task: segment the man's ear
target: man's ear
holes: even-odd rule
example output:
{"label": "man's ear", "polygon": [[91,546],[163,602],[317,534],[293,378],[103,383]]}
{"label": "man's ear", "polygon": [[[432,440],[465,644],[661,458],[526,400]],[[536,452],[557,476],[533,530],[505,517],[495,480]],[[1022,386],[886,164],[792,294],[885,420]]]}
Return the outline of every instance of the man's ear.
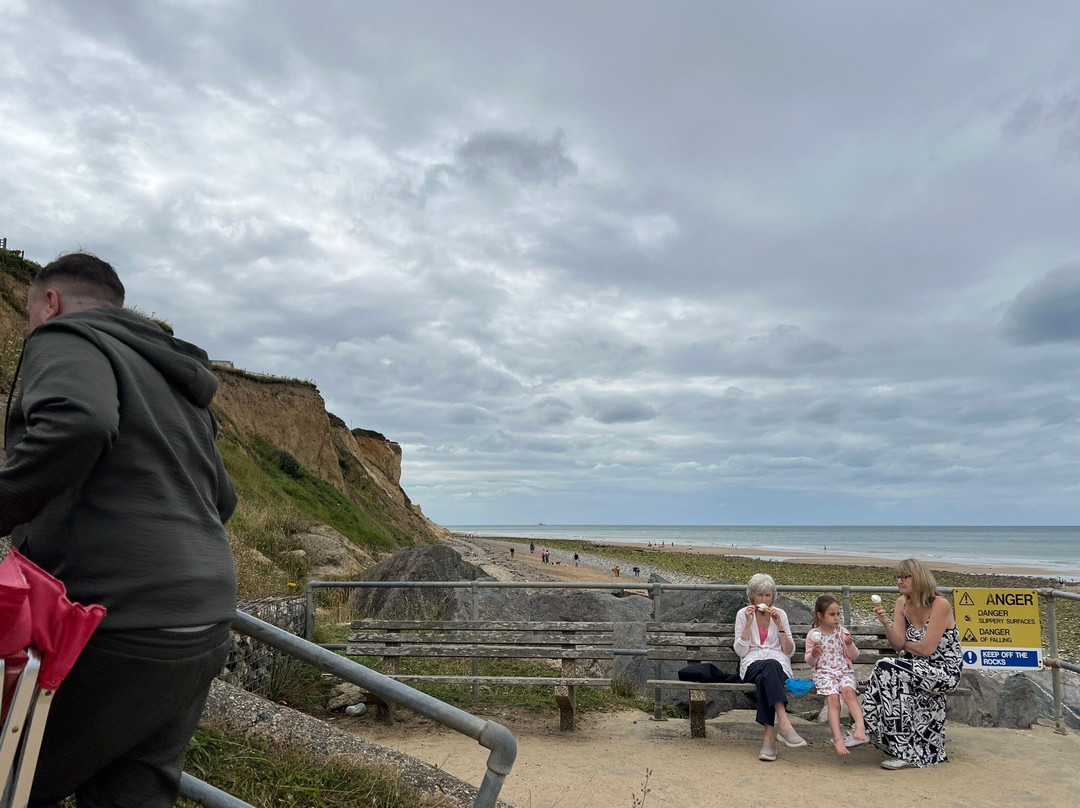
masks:
{"label": "man's ear", "polygon": [[47,288],[44,293],[45,302],[44,321],[46,322],[60,315],[65,313],[64,300],[61,292],[54,288]]}

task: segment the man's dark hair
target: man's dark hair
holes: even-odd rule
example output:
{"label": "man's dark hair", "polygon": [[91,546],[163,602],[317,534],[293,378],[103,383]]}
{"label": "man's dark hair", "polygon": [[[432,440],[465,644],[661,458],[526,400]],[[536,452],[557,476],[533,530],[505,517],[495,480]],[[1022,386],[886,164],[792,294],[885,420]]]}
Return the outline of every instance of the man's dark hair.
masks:
{"label": "man's dark hair", "polygon": [[62,283],[72,287],[75,293],[102,299],[119,307],[124,305],[125,289],[117,274],[111,265],[91,254],[79,252],[61,256],[41,269],[30,283],[32,287],[42,288],[54,283]]}

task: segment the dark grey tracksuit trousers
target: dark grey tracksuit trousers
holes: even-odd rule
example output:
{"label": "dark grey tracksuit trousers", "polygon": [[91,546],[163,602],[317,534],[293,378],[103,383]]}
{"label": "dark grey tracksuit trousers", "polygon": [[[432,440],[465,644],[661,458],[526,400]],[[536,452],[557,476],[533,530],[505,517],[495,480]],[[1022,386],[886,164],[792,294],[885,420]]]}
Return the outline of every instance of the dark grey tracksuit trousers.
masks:
{"label": "dark grey tracksuit trousers", "polygon": [[168,808],[176,803],[186,747],[199,721],[211,683],[224,664],[230,645],[228,623],[196,632],[178,632],[158,630],[100,631],[92,637],[69,675],[57,690],[47,723],[31,795],[30,808],[46,808],[74,793],[79,808]]}

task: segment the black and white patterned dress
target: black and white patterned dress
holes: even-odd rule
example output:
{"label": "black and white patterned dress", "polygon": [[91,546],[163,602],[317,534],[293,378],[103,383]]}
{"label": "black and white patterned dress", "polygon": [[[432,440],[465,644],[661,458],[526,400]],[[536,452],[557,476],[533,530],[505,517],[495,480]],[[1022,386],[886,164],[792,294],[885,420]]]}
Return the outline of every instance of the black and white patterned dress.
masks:
{"label": "black and white patterned dress", "polygon": [[[880,660],[868,680],[863,703],[864,718],[870,743],[887,754],[920,767],[930,766],[948,760],[945,750],[946,694],[954,690],[959,683],[963,663],[958,631],[955,626],[944,632],[934,653],[928,657],[918,657],[902,650],[895,659]],[[908,641],[917,642],[923,638],[926,628],[912,626],[905,617]]]}

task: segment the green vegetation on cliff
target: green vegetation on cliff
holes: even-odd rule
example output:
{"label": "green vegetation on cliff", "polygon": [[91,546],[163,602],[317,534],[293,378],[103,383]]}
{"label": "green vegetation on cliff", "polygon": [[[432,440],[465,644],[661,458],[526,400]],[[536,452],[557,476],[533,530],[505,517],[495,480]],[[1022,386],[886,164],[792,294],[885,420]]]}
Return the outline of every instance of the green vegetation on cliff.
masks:
{"label": "green vegetation on cliff", "polygon": [[[391,551],[415,542],[387,519],[382,519],[376,502],[364,509],[328,483],[312,475],[290,454],[262,438],[254,438],[248,446],[229,436],[219,440],[218,444],[239,499],[237,510],[228,525],[238,563],[241,595],[254,595],[283,592],[289,583],[302,584],[306,577],[296,558],[297,544],[290,537],[319,524],[329,525],[362,549],[370,552]],[[255,550],[271,562],[269,566],[250,557],[249,548]]]}

